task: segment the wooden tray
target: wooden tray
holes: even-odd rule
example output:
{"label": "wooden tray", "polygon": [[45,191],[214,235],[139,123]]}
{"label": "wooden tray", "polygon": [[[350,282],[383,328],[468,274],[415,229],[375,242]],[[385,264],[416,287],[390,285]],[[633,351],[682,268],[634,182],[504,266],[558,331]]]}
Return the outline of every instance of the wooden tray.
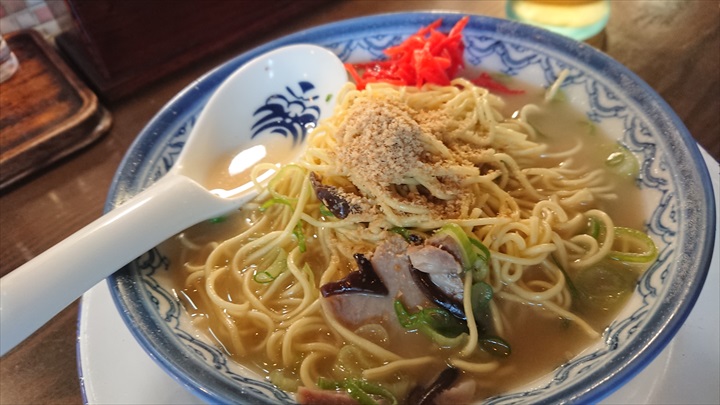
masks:
{"label": "wooden tray", "polygon": [[6,41],[19,60],[19,68],[11,78],[0,84],[0,190],[66,156],[92,143],[108,130],[112,121],[109,112],[100,105],[94,93],[84,85],[40,34],[32,29],[6,35]]}

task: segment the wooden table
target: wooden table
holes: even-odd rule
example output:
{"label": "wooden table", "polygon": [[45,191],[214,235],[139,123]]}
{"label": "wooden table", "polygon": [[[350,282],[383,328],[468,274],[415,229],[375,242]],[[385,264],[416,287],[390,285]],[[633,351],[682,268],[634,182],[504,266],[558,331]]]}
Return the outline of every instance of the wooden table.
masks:
{"label": "wooden table", "polygon": [[[0,275],[6,274],[100,216],[111,180],[126,150],[142,128],[167,101],[201,74],[227,59],[263,43],[298,30],[337,20],[376,13],[409,10],[445,9],[503,17],[504,1],[342,1],[325,6],[291,24],[280,27],[270,34],[259,37],[179,72],[125,99],[106,106],[113,115],[114,126],[99,142],[0,193]],[[676,1],[664,0],[612,1],[612,13],[607,29],[606,52],[640,76],[666,100],[684,122],[697,141],[716,159],[720,158],[720,3],[716,0]],[[82,398],[76,363],[76,325],[78,308],[77,301],[58,315],[47,325],[0,360],[0,404],[41,403],[82,403]]]}

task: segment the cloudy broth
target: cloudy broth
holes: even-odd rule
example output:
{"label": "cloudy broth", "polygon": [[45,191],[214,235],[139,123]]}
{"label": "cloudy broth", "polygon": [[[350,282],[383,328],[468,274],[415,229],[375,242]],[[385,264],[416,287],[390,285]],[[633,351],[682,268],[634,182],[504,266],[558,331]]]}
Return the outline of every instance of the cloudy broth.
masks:
{"label": "cloudy broth", "polygon": [[[571,359],[595,341],[573,323],[539,307],[496,299],[497,307],[507,323],[503,337],[512,346],[512,355],[500,360],[501,366],[497,372],[478,374],[476,397],[481,398],[502,393],[530,382],[544,375]],[[526,93],[522,95],[503,96],[507,106],[501,111],[507,118],[523,105],[531,102],[542,106],[529,117],[529,122],[540,134],[539,142],[548,143],[548,154],[571,149],[579,142],[583,144],[577,154],[572,156],[573,166],[589,170],[604,169],[608,153],[617,143],[566,102],[556,100],[543,105],[544,89],[513,83],[513,88],[522,87]],[[180,246],[179,238],[166,242],[165,249],[170,255],[178,296],[198,326],[224,347],[223,341],[232,338],[223,334],[222,329],[215,326],[219,321],[214,308],[205,296],[198,293],[199,281],[186,285],[186,277],[180,268],[185,262],[200,266],[209,254],[206,250],[199,250],[194,256]],[[634,180],[608,171],[608,181],[614,185],[613,193],[621,197],[616,200],[593,202],[612,217],[616,225],[642,229],[645,216],[642,206],[642,196]],[[243,210],[219,223],[202,223],[184,232],[185,237],[197,244],[215,241],[219,243],[244,231],[258,217],[249,217],[251,210]],[[410,356],[437,355],[440,368],[448,354],[415,332],[405,332],[403,336],[393,336],[387,349]],[[245,355],[228,352],[237,361],[253,369],[266,378],[271,371],[281,368],[281,364],[269,359],[263,350],[255,354]],[[619,308],[583,313],[583,318],[600,334],[616,315]],[[435,378],[437,368],[417,368],[415,379],[425,384]],[[233,278],[229,276],[220,284],[222,289],[219,293],[234,303]],[[321,261],[312,251],[316,248],[312,236],[308,241],[308,256]],[[338,343],[327,334],[318,333],[318,341],[334,344]],[[548,157],[540,164],[550,167],[558,164],[561,159]],[[324,268],[326,263],[317,263],[310,267],[315,269]],[[353,264],[343,262],[342,267],[352,268]],[[229,263],[232,259],[230,251],[225,259]],[[223,188],[229,189],[233,186],[224,183]],[[315,280],[319,280],[321,275],[316,273]]]}

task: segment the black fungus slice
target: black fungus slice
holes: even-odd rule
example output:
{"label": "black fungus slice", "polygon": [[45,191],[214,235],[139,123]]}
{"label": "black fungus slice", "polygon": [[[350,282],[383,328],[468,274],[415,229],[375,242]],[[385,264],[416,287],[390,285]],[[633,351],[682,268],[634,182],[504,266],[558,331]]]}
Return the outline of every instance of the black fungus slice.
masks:
{"label": "black fungus slice", "polygon": [[446,310],[455,317],[461,320],[465,321],[467,318],[464,311],[462,302],[449,296],[435,284],[432,281],[429,274],[414,268],[410,271],[414,280],[420,289],[425,295],[430,300],[440,307]]}
{"label": "black fungus slice", "polygon": [[358,265],[358,270],[352,272],[339,281],[327,283],[319,288],[324,298],[333,295],[351,293],[361,293],[387,296],[389,291],[375,271],[370,261],[362,254],[357,254],[353,255]]}
{"label": "black fungus slice", "polygon": [[449,367],[442,371],[436,380],[426,388],[418,387],[416,389],[412,390],[407,399],[406,403],[410,404],[425,405],[435,405],[435,400],[439,394],[453,386],[457,380],[459,375],[459,370],[453,367]]}
{"label": "black fungus slice", "polygon": [[341,195],[341,191],[336,187],[322,184],[321,179],[315,172],[310,172],[310,178],[311,184],[316,196],[327,208],[335,217],[342,219],[346,218],[350,213],[359,212],[359,207],[352,205]]}
{"label": "black fungus slice", "polygon": [[[413,268],[411,272],[414,280],[426,297],[440,307],[446,310],[455,317],[466,322],[467,319],[462,302],[450,296],[433,282],[430,274],[421,271],[417,269]],[[492,315],[488,307],[486,307],[474,314],[477,328],[480,335],[482,336],[495,335],[495,330]]]}

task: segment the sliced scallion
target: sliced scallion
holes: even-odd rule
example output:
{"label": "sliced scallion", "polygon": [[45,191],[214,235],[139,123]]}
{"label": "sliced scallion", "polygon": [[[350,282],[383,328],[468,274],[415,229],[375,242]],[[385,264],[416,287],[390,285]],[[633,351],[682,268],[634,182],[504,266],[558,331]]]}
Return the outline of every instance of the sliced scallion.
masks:
{"label": "sliced scallion", "polygon": [[276,279],[279,275],[287,269],[287,254],[284,249],[278,247],[276,255],[274,259],[268,267],[263,270],[258,271],[254,274],[253,278],[256,282],[264,284],[271,282]]}
{"label": "sliced scallion", "polygon": [[637,275],[633,268],[622,262],[618,262],[611,260],[604,260],[596,264],[580,271],[575,280],[575,285],[578,289],[580,301],[579,303],[580,307],[587,306],[603,310],[609,310],[616,308],[624,302],[626,297],[630,295],[634,289],[637,281]]}
{"label": "sliced scallion", "polygon": [[324,204],[320,204],[319,210],[321,215],[325,217],[334,217],[334,215]]}
{"label": "sliced scallion", "polygon": [[259,208],[260,211],[263,212],[275,205],[280,204],[286,205],[292,208],[293,205],[288,199],[280,197],[274,197],[264,202]]}
{"label": "sliced scallion", "polygon": [[471,288],[471,297],[472,309],[474,314],[477,319],[482,315],[483,311],[487,310],[489,304],[492,299],[493,295],[493,291],[492,287],[488,284],[482,281],[474,283]]}
{"label": "sliced scallion", "polygon": [[511,353],[511,348],[508,342],[501,338],[496,336],[486,336],[479,339],[479,345],[486,351],[490,354],[497,357],[508,357]]}
{"label": "sliced scallion", "polygon": [[302,221],[298,221],[293,231],[293,235],[294,235],[297,241],[300,252],[302,253],[306,252],[306,242],[305,237],[303,231]]}
{"label": "sliced scallion", "polygon": [[621,227],[614,227],[615,239],[613,245],[613,250],[608,254],[611,259],[627,262],[638,263],[648,263],[654,261],[657,257],[658,253],[657,248],[652,239],[646,234],[640,231],[631,228]]}
{"label": "sliced scallion", "polygon": [[612,149],[605,161],[606,166],[619,175],[631,178],[637,178],[639,175],[639,164],[635,156],[625,147],[618,144],[616,147]]}

